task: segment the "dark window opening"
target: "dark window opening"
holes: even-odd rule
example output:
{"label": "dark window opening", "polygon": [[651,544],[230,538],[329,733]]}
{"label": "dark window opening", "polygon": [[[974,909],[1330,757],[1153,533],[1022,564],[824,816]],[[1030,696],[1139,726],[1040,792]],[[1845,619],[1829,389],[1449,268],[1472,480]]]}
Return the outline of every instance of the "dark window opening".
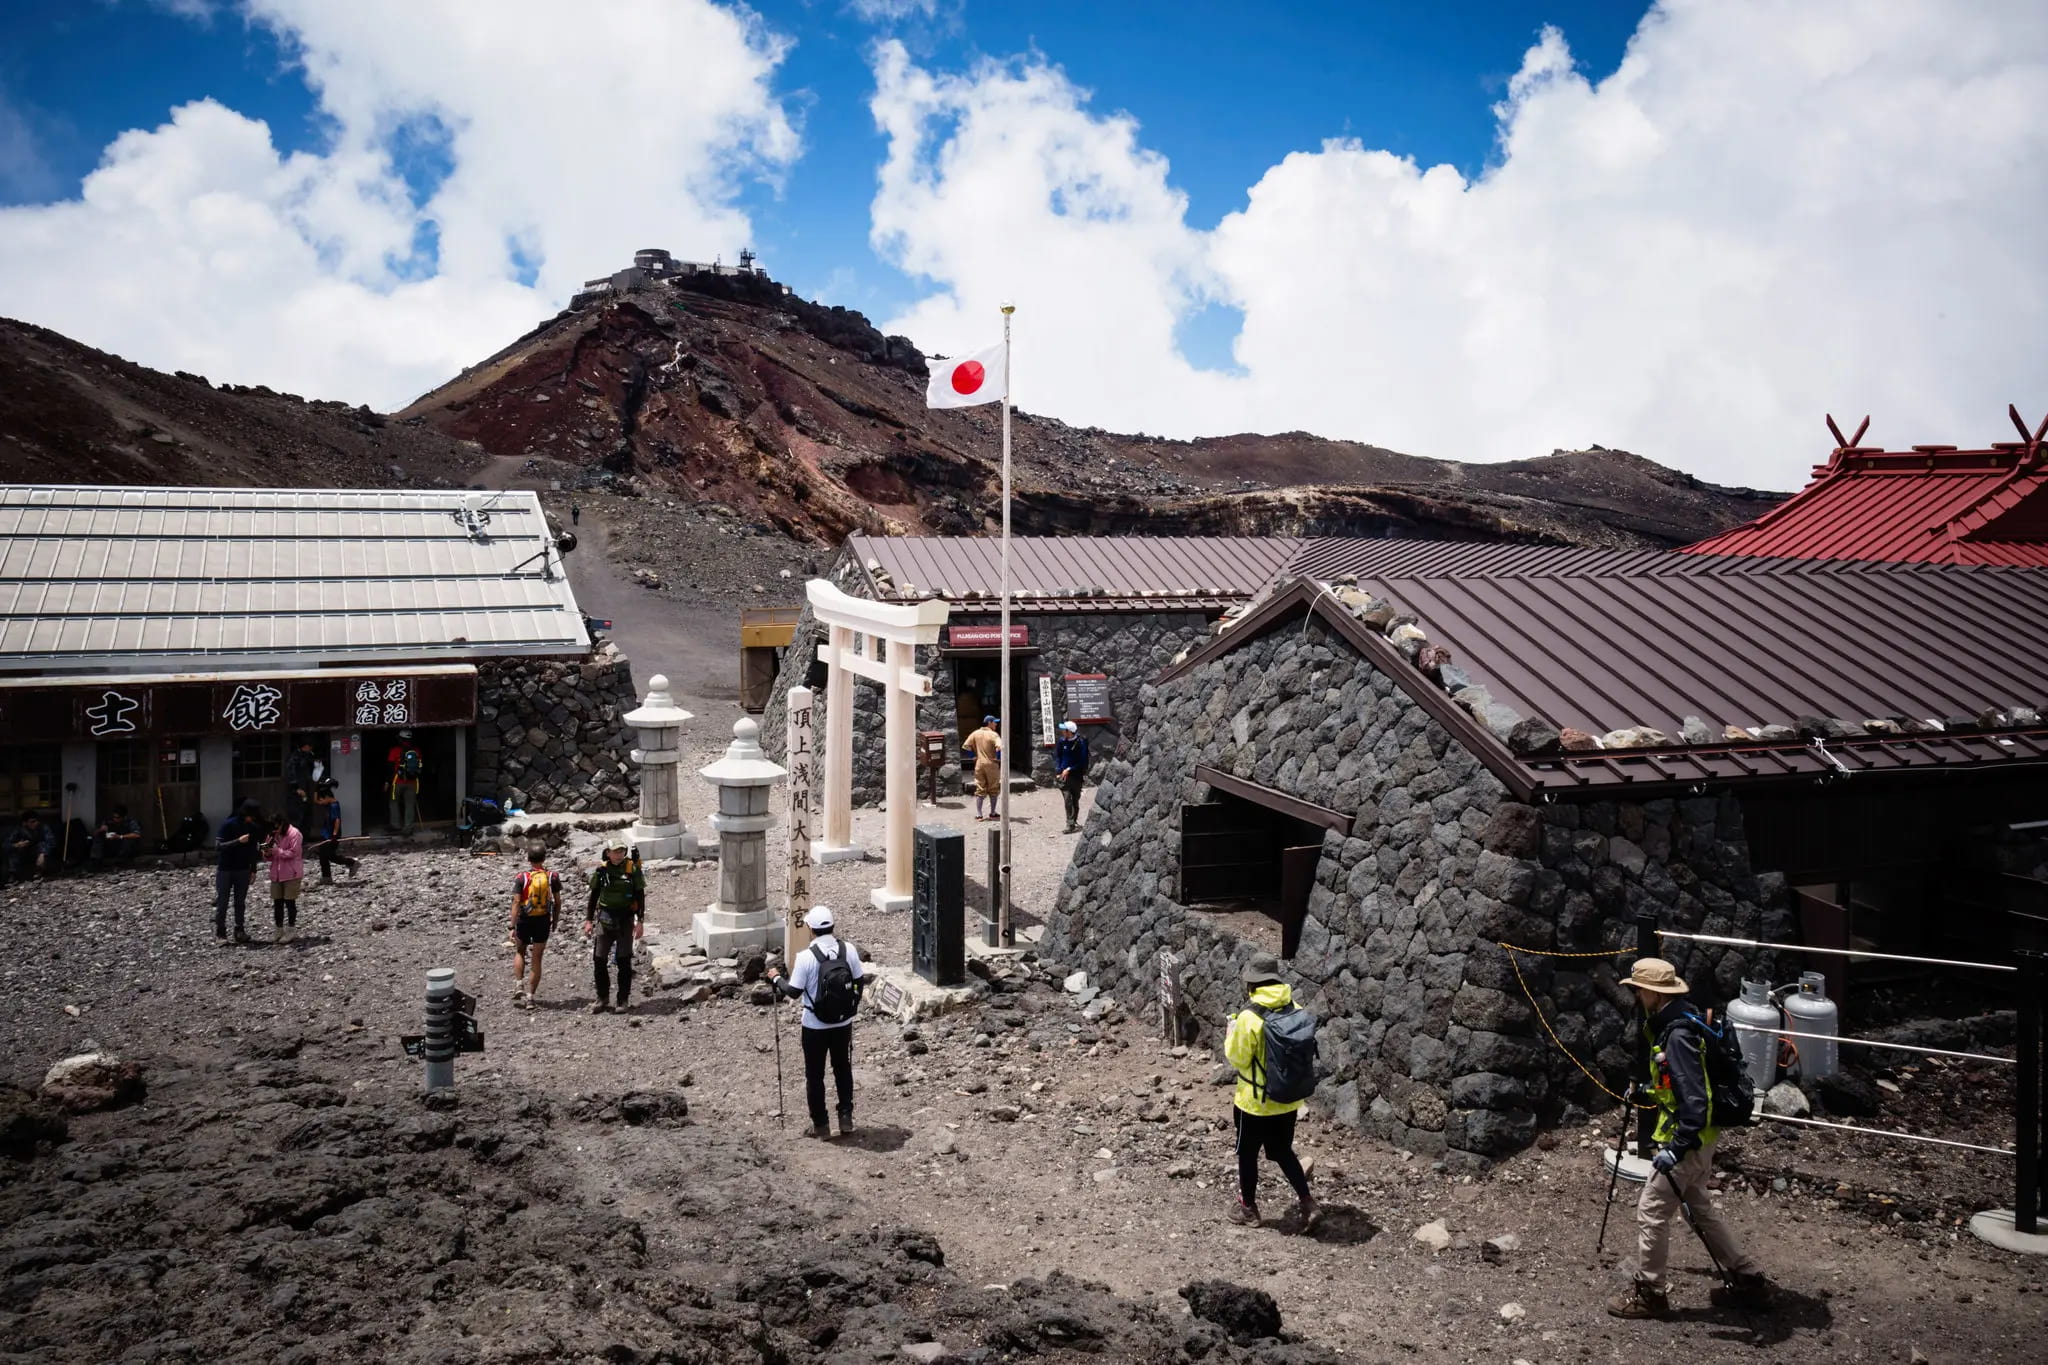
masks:
{"label": "dark window opening", "polygon": [[1215,914],[1225,927],[1289,959],[1297,950],[1324,838],[1322,826],[1244,797],[1217,790],[1209,802],[1181,807],[1180,902]]}

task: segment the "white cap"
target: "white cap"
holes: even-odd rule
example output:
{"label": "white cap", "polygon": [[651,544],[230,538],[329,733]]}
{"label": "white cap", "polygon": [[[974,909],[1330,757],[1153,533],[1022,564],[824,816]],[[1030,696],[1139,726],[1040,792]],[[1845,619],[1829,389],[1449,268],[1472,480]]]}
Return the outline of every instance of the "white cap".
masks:
{"label": "white cap", "polygon": [[833,912],[825,905],[814,905],[807,913],[804,921],[807,928],[816,933],[829,933],[834,927]]}
{"label": "white cap", "polygon": [[1064,731],[1069,732],[1077,732],[1078,728],[1077,723],[1071,720],[1067,720],[1062,722],[1059,728]]}

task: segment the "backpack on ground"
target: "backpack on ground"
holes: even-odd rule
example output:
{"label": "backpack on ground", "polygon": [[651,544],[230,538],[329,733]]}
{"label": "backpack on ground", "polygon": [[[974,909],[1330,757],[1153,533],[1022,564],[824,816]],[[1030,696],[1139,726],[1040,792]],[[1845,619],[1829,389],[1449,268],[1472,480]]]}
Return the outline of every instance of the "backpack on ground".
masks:
{"label": "backpack on ground", "polygon": [[1315,1064],[1318,1056],[1317,1019],[1312,1013],[1293,1004],[1276,1011],[1253,1005],[1262,1020],[1262,1054],[1254,1059],[1251,1082],[1255,1095],[1266,1102],[1287,1103],[1305,1100],[1314,1093],[1317,1083]]}
{"label": "backpack on ground", "polygon": [[834,1025],[851,1021],[856,1015],[862,992],[862,980],[853,976],[845,947],[836,956],[828,957],[814,945],[808,950],[818,965],[809,1008],[821,1024]]}
{"label": "backpack on ground", "polygon": [[1687,1012],[1667,1030],[1660,1046],[1668,1050],[1671,1044],[1671,1034],[1682,1029],[1698,1037],[1702,1045],[1704,1065],[1711,1096],[1709,1124],[1718,1129],[1750,1126],[1755,1123],[1755,1092],[1733,1028]]}
{"label": "backpack on ground", "polygon": [[408,748],[401,757],[399,773],[402,778],[416,782],[422,775],[423,764],[419,752],[415,749]]}
{"label": "backpack on ground", "polygon": [[91,834],[83,819],[73,816],[69,821],[60,843],[60,854],[65,864],[74,867],[82,865],[89,859],[91,844]]}
{"label": "backpack on ground", "polygon": [[555,899],[555,893],[550,876],[545,869],[535,868],[522,874],[520,888],[520,912],[524,915],[546,915],[553,910]]}
{"label": "backpack on ground", "polygon": [[199,847],[209,836],[209,827],[201,814],[191,814],[182,818],[164,842],[164,851],[171,853],[187,852]]}

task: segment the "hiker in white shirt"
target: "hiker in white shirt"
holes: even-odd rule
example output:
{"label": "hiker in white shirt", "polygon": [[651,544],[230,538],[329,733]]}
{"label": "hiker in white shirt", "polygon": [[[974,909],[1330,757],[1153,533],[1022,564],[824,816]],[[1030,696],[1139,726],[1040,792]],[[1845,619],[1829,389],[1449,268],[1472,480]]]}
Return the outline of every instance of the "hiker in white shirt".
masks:
{"label": "hiker in white shirt", "polygon": [[831,1137],[825,1100],[824,1075],[827,1060],[831,1064],[836,1092],[839,1133],[844,1136],[854,1132],[851,1029],[864,987],[864,969],[856,947],[835,937],[833,913],[827,906],[815,906],[806,914],[805,923],[816,937],[794,960],[789,977],[777,975],[770,981],[779,993],[802,1000],[802,1047],[805,1065],[806,1095],[814,1138]]}

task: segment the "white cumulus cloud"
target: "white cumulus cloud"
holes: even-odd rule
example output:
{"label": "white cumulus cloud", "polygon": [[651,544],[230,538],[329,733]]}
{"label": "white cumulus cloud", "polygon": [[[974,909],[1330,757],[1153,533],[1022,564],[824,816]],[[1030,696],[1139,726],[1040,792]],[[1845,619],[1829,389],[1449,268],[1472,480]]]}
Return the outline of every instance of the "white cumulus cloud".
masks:
{"label": "white cumulus cloud", "polygon": [[[798,136],[772,88],[784,45],[745,9],[700,0],[616,0],[572,7],[547,0],[500,0],[486,7],[455,0],[243,0],[247,20],[275,29],[302,64],[331,134],[321,152],[282,155],[268,126],[208,99],[175,108],[161,127],[122,134],[72,200],[0,210],[0,308],[144,363],[395,408],[498,347],[565,302],[583,277],[624,265],[636,247],[659,245],[703,257],[744,246],[750,227],[733,202],[746,176],[779,176],[797,155]],[[446,171],[424,203],[414,204],[400,158],[437,161]]]}
{"label": "white cumulus cloud", "polygon": [[[2005,402],[2048,406],[2048,338],[2043,338],[2048,148],[2048,9],[2027,0],[1856,0],[1824,6],[1781,0],[1667,0],[1647,14],[1615,73],[1594,84],[1575,69],[1564,34],[1547,30],[1529,50],[1499,106],[1497,156],[1476,180],[1347,138],[1285,155],[1213,228],[1191,224],[1166,166],[1128,114],[1102,113],[1055,67],[1035,58],[945,75],[921,69],[894,43],[876,47],[873,112],[891,147],[873,208],[876,249],[936,288],[888,325],[941,352],[984,344],[1006,295],[1019,302],[1018,401],[1074,421],[1178,435],[1297,428],[1453,458],[1510,459],[1593,443],[1627,447],[1715,479],[1794,487],[1825,448],[1821,412],[1875,413],[1871,437],[1893,444],[2003,439]],[[1211,301],[1243,310],[1230,375],[1191,367],[1174,346],[1174,326]]]}

